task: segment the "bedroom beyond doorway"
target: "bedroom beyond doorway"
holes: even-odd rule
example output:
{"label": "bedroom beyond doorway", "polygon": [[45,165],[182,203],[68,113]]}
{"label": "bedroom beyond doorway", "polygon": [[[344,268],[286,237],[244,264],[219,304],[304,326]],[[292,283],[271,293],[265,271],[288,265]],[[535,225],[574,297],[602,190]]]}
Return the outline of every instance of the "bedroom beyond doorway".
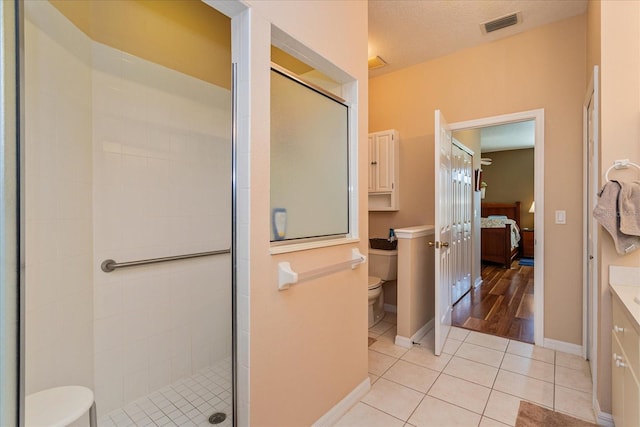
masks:
{"label": "bedroom beyond doorway", "polygon": [[484,264],[482,268],[483,285],[472,289],[453,306],[451,325],[529,343],[534,343],[534,267],[519,264],[519,260],[514,260],[509,269],[493,264]]}

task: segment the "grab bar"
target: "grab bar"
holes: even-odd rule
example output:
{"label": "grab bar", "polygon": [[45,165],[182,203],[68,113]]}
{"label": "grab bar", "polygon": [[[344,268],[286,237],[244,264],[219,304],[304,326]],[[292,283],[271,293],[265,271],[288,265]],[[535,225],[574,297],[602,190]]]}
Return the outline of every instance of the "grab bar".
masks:
{"label": "grab bar", "polygon": [[343,262],[320,268],[300,273],[297,273],[292,270],[289,262],[281,262],[278,264],[279,274],[279,290],[285,290],[289,288],[291,284],[294,284],[310,280],[330,274],[350,268],[354,269],[360,264],[366,262],[366,256],[362,255],[356,247],[352,251],[352,259],[348,261]]}
{"label": "grab bar", "polygon": [[113,271],[118,268],[123,268],[164,262],[187,259],[231,253],[231,249],[225,249],[214,251],[204,252],[173,256],[125,262],[119,263],[111,259],[104,260],[101,265],[102,271],[108,273]]}

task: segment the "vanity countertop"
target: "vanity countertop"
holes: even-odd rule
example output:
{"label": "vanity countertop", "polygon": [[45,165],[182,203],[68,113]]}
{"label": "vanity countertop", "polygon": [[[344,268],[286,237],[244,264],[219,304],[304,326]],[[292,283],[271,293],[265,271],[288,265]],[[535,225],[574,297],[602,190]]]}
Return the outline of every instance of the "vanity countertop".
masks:
{"label": "vanity countertop", "polygon": [[620,301],[627,311],[629,315],[635,322],[634,327],[640,335],[640,268],[632,267],[610,266],[609,271],[609,282],[611,291],[613,296]]}

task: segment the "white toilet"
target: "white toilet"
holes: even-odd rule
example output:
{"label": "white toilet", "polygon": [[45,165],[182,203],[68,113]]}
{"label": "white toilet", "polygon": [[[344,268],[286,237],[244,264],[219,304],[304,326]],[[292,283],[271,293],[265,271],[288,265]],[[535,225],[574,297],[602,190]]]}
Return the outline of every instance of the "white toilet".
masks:
{"label": "white toilet", "polygon": [[368,289],[368,327],[370,328],[382,320],[384,316],[384,295],[382,286],[385,281],[396,280],[397,274],[397,250],[391,250],[369,249],[368,253],[369,259],[368,274],[369,272]]}

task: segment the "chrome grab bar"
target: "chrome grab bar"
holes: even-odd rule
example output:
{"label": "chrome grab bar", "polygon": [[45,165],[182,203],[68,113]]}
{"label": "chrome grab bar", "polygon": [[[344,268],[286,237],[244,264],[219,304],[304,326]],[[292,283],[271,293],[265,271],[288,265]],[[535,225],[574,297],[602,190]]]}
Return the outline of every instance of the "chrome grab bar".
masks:
{"label": "chrome grab bar", "polygon": [[118,268],[123,268],[143,265],[157,263],[186,259],[232,253],[230,249],[204,252],[173,256],[125,262],[119,263],[111,259],[104,260],[101,265],[102,271],[108,273],[113,271]]}

